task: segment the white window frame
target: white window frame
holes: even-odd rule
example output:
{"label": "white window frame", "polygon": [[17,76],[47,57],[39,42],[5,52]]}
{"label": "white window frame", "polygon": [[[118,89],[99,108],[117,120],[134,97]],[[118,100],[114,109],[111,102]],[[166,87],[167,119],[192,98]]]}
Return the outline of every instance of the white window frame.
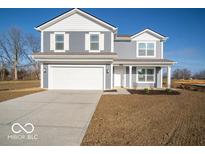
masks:
{"label": "white window frame", "polygon": [[[55,49],[54,51],[59,52],[65,52],[65,32],[55,32],[54,35],[54,39],[55,47],[54,45]],[[64,43],[63,41],[64,45],[64,49],[62,50],[57,50],[56,47],[56,35],[57,35],[60,34],[64,36]]]}
{"label": "white window frame", "polygon": [[[136,70],[136,82],[139,83],[155,83],[156,69],[155,67],[137,67]],[[138,78],[138,69],[145,69],[145,81],[139,81]],[[153,79],[155,80],[151,81],[147,81],[147,69],[153,69],[154,71],[154,78]]]}
{"label": "white window frame", "polygon": [[[146,58],[151,58],[156,57],[156,41],[137,41],[137,49],[136,53],[137,57]],[[152,56],[147,56],[147,44],[149,43],[153,43],[154,45],[154,55]],[[146,45],[146,55],[144,56],[140,56],[139,53],[139,44],[141,43],[145,43]]]}
{"label": "white window frame", "polygon": [[[100,52],[100,32],[89,32],[89,49],[90,47],[89,52]],[[98,35],[99,39],[98,41],[99,45],[98,43],[99,47],[98,50],[91,50],[91,35]]]}

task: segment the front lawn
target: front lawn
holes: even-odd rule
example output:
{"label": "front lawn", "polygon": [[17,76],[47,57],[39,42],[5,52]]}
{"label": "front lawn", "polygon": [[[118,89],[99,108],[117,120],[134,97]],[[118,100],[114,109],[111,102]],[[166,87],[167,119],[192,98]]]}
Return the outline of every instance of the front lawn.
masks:
{"label": "front lawn", "polygon": [[32,80],[28,81],[0,81],[0,102],[11,99],[26,95],[34,93],[41,91],[43,91],[44,90],[40,88],[40,81],[38,80]]}
{"label": "front lawn", "polygon": [[179,95],[141,95],[137,94],[129,95],[103,95],[92,118],[88,129],[81,145],[205,145],[205,93],[181,90]]}

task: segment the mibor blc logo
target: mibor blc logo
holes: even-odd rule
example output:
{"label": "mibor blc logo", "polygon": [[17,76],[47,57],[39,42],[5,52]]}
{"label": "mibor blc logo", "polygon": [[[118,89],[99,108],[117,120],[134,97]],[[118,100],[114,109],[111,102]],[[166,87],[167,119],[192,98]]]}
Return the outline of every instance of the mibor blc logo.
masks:
{"label": "mibor blc logo", "polygon": [[34,130],[34,125],[31,123],[22,124],[18,123],[14,123],[11,127],[11,132],[12,130],[13,134],[9,134],[8,137],[8,139],[15,140],[36,140],[38,139],[38,135],[37,134],[33,134]]}
{"label": "mibor blc logo", "polygon": [[14,123],[11,128],[13,133],[18,134],[22,132],[23,131],[28,134],[32,133],[34,131],[34,127],[33,124],[29,123],[27,123],[24,125],[23,126],[19,123]]}

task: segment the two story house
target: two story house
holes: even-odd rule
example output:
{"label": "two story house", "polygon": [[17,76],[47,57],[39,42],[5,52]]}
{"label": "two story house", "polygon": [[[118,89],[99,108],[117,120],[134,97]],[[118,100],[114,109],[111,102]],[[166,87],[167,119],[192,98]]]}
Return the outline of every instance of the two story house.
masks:
{"label": "two story house", "polygon": [[149,87],[162,88],[163,69],[167,69],[167,86],[170,87],[171,81],[171,67],[175,62],[171,60],[164,59],[163,55],[164,43],[168,38],[163,35],[158,33],[150,29],[146,29],[133,35],[119,35],[116,27],[80,9],[73,9],[34,28],[41,33],[41,51],[32,55],[35,60],[40,62],[41,66],[41,87],[49,89],[59,89],[82,90],[107,90],[119,87],[130,88],[140,88]]}

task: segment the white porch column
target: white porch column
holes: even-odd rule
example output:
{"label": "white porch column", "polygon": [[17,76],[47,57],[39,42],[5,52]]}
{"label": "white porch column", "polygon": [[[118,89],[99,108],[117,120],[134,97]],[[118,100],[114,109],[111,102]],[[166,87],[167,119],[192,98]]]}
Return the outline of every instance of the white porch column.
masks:
{"label": "white porch column", "polygon": [[124,77],[124,72],[123,65],[120,65],[120,72],[121,84],[120,83],[121,86],[119,87],[123,87]]}
{"label": "white porch column", "polygon": [[161,72],[160,76],[161,75],[160,83],[161,81],[160,85],[160,88],[163,88],[163,68],[162,66],[160,72]]}
{"label": "white porch column", "polygon": [[129,66],[129,87],[132,88],[132,66]]}
{"label": "white porch column", "polygon": [[167,69],[167,88],[171,88],[171,66],[168,66]]}
{"label": "white porch column", "polygon": [[113,75],[114,77],[113,70],[113,64],[111,64],[111,89],[113,89]]}
{"label": "white porch column", "polygon": [[41,63],[40,66],[40,76],[41,84],[41,88],[43,88],[43,72],[44,74],[43,69],[43,63]]}

